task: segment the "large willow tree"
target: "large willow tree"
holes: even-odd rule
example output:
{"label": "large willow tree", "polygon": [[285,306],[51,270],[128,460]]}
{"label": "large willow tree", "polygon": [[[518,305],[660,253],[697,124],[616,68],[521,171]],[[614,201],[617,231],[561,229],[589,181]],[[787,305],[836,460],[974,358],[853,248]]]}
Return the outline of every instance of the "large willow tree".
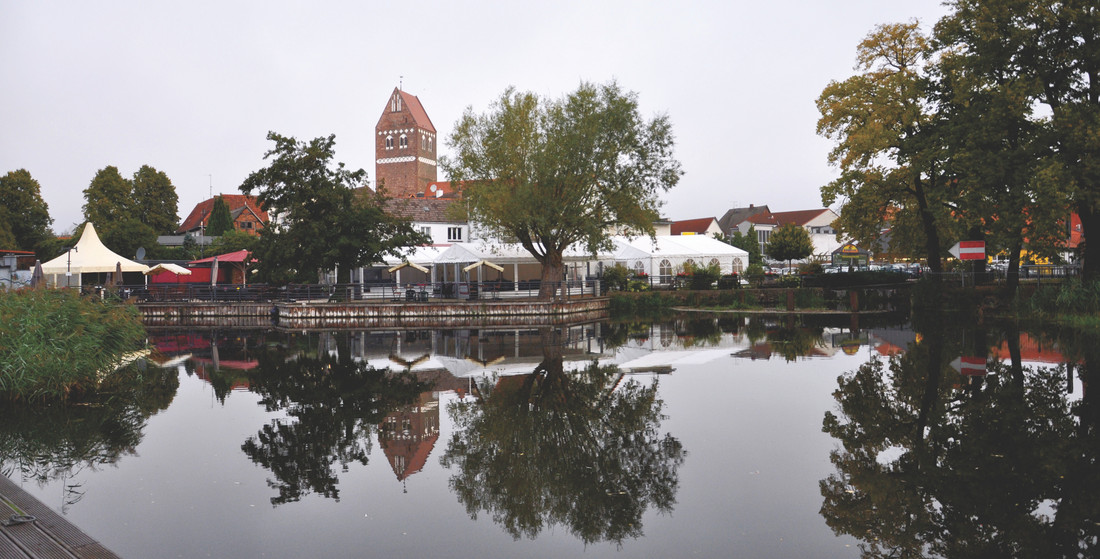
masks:
{"label": "large willow tree", "polygon": [[667,115],[645,120],[639,113],[636,93],[622,91],[617,84],[594,85],[586,83],[561,99],[547,99],[508,88],[484,115],[467,108],[450,138],[455,157],[442,160],[444,168],[463,194],[465,216],[499,241],[518,242],[542,264],[541,297],[550,298],[564,275],[562,253],[574,244],[593,253],[610,245],[610,237],[619,232],[651,235],[660,204],[658,194],[673,187],[682,175],[681,166],[673,156],[673,135]]}

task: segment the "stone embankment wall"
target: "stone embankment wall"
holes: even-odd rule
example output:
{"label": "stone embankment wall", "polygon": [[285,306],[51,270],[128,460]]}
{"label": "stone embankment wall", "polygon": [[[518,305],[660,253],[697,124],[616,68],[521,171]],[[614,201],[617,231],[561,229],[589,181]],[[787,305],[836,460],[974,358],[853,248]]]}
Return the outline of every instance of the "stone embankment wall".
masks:
{"label": "stone embankment wall", "polygon": [[137,305],[147,326],[257,326],[265,324],[291,329],[334,328],[411,327],[419,328],[475,326],[548,325],[579,320],[596,320],[607,317],[609,305],[607,297],[554,301],[483,301],[416,303],[251,303],[229,302],[143,303]]}

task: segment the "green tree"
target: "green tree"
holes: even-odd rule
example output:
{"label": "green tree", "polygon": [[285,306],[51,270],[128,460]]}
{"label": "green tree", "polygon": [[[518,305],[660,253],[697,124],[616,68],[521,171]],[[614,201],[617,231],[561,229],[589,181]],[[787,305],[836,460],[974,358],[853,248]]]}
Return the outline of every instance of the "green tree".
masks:
{"label": "green tree", "polygon": [[129,217],[133,208],[131,203],[133,188],[131,183],[121,175],[115,166],[107,166],[97,172],[89,185],[84,191],[85,202],[83,209],[85,220],[93,223],[101,232],[115,224],[120,222]]}
{"label": "green tree", "polygon": [[714,238],[732,246],[739,248],[748,252],[749,264],[763,264],[763,258],[755,229],[755,225],[751,225],[747,233],[743,234],[739,231],[735,230],[730,237],[722,233],[715,233]]}
{"label": "green tree", "polygon": [[[1049,230],[1065,224],[1066,201],[1080,216],[1085,237],[1100,235],[1100,90],[1096,86],[1100,68],[1096,39],[1100,34],[1100,12],[1094,2],[1083,0],[1052,2],[1041,0],[955,0],[947,4],[954,10],[937,25],[937,36],[948,50],[965,63],[965,72],[979,87],[970,88],[977,95],[993,94],[1010,98],[1017,110],[998,140],[1002,149],[1016,150],[1037,144],[1049,154],[1029,175],[1030,183],[1012,193],[1030,204],[1025,215],[1004,211],[1004,218],[1029,221],[1025,234],[1031,251],[1052,253],[1061,239]],[[1100,277],[1100,244],[1084,244],[1084,276],[1091,278]],[[1025,163],[1035,167],[1034,158],[1011,153],[1005,155],[1006,164],[994,178],[1008,172],[1017,173]],[[986,118],[986,122],[999,122],[1004,118]]]}
{"label": "green tree", "polygon": [[178,196],[174,186],[166,174],[148,165],[144,165],[133,175],[132,186],[133,190],[131,206],[141,222],[151,227],[157,235],[170,235],[174,233],[179,224],[178,209]]}
{"label": "green tree", "polygon": [[19,243],[11,229],[9,213],[6,207],[0,206],[0,247],[9,247],[18,251]]}
{"label": "green tree", "polygon": [[51,236],[50,225],[53,220],[49,215],[48,206],[41,196],[39,184],[25,168],[8,173],[0,178],[0,198],[3,202],[4,215],[0,215],[14,239],[14,243],[1,245],[8,248],[20,250],[36,250],[37,245]]}
{"label": "green tree", "polygon": [[519,242],[542,266],[541,298],[551,297],[564,275],[562,251],[576,244],[593,253],[609,246],[613,230],[653,234],[653,222],[658,216],[658,194],[674,186],[682,174],[680,163],[673,156],[673,135],[667,115],[646,120],[639,114],[636,94],[622,91],[616,83],[597,86],[584,83],[574,92],[558,100],[541,99],[534,94],[507,89],[487,113],[478,115],[468,108],[449,139],[456,155],[442,160],[442,165],[463,195],[466,216],[498,240]]}
{"label": "green tree", "polygon": [[663,514],[672,511],[678,486],[678,471],[687,454],[679,440],[669,434],[660,434],[663,402],[657,397],[657,383],[646,386],[635,380],[621,381],[618,367],[593,363],[579,371],[564,374],[561,354],[551,349],[531,374],[478,381],[477,399],[457,402],[447,407],[456,429],[440,463],[453,472],[448,483],[473,518],[483,511],[514,538],[534,538],[543,530],[558,525],[586,543],[607,541],[621,544],[624,539],[642,537],[643,517],[650,507]]}
{"label": "green tree", "polygon": [[808,233],[804,228],[792,223],[788,223],[781,226],[771,233],[766,249],[768,256],[776,260],[787,260],[789,269],[791,260],[803,259],[813,254],[813,245]]}
{"label": "green tree", "polygon": [[233,223],[231,213],[227,204],[221,196],[217,196],[214,200],[213,205],[206,230],[206,234],[212,236],[220,236],[228,232],[233,230]]}
{"label": "green tree", "polygon": [[345,340],[337,340],[336,356],[325,350],[314,355],[293,354],[281,349],[261,351],[258,356],[260,366],[248,378],[250,390],[258,395],[268,412],[283,412],[286,417],[271,421],[243,443],[241,449],[252,461],[270,471],[273,477],[267,484],[279,493],[269,499],[273,505],[295,502],[312,493],[339,500],[338,468],[346,473],[352,464],[367,465],[372,440],[379,425],[391,411],[414,402],[419,394],[431,388],[431,384],[418,381],[411,373],[377,369],[353,358]]}
{"label": "green tree", "polygon": [[257,236],[242,231],[230,230],[214,240],[211,246],[211,250],[213,254],[221,254],[243,250],[254,251],[259,239]]}
{"label": "green tree", "polygon": [[428,241],[424,236],[413,230],[409,222],[387,214],[382,208],[380,195],[362,187],[359,194],[355,189],[366,182],[366,172],[361,169],[351,172],[341,163],[333,165],[335,139],[332,135],[305,143],[270,131],[266,137],[276,145],[264,155],[271,162],[268,166],[250,174],[239,188],[243,194],[257,193],[258,203],[268,211],[271,221],[260,233],[255,252],[261,281],[276,283],[316,281],[320,271],[338,267],[341,272],[382,260],[386,255],[401,256],[405,250]]}
{"label": "green tree", "polygon": [[822,188],[822,200],[826,206],[845,198],[837,224],[840,232],[868,246],[876,244],[886,222],[890,222],[897,239],[912,239],[920,244],[932,272],[942,272],[942,239],[950,222],[947,203],[952,199],[953,186],[943,170],[943,155],[935,127],[938,118],[931,88],[933,50],[915,23],[880,25],[859,44],[857,59],[861,73],[841,82],[830,82],[816,102],[822,117],[818,122],[818,133],[837,140],[828,160],[841,169],[840,177]]}
{"label": "green tree", "polygon": [[[938,88],[945,123],[941,136],[951,155],[949,170],[959,186],[959,200],[952,213],[964,226],[967,239],[986,240],[988,253],[1006,252],[1009,259],[1009,289],[1016,289],[1021,250],[1047,257],[1057,257],[1064,248],[1068,230],[1068,207],[1072,179],[1061,173],[1050,144],[1051,124],[1036,115],[1036,99],[1044,87],[1033,72],[1020,72],[1022,38],[1030,32],[1016,17],[1019,2],[986,1],[980,14],[970,11],[952,13],[937,24],[935,36],[940,53]],[[999,38],[995,49],[986,44],[992,35]],[[989,22],[1015,23],[1004,28]]]}

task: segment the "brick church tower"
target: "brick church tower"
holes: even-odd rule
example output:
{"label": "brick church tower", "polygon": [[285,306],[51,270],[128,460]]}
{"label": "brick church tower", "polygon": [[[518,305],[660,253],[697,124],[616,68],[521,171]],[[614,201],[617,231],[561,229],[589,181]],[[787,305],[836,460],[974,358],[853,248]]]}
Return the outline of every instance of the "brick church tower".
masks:
{"label": "brick church tower", "polygon": [[376,126],[376,165],[375,176],[377,184],[384,187],[388,196],[392,198],[410,198],[425,192],[429,184],[437,180],[437,142],[436,131],[417,97],[395,88]]}

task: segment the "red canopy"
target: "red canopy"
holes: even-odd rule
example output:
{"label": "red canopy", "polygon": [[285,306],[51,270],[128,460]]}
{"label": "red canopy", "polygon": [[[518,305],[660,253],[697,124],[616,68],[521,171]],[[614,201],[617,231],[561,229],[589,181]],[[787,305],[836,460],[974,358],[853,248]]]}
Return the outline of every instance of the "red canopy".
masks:
{"label": "red canopy", "polygon": [[242,263],[247,261],[250,262],[255,262],[255,259],[249,259],[249,251],[241,249],[243,250],[210,257],[189,262],[189,264],[195,264],[212,263],[215,258],[217,258],[219,263]]}

